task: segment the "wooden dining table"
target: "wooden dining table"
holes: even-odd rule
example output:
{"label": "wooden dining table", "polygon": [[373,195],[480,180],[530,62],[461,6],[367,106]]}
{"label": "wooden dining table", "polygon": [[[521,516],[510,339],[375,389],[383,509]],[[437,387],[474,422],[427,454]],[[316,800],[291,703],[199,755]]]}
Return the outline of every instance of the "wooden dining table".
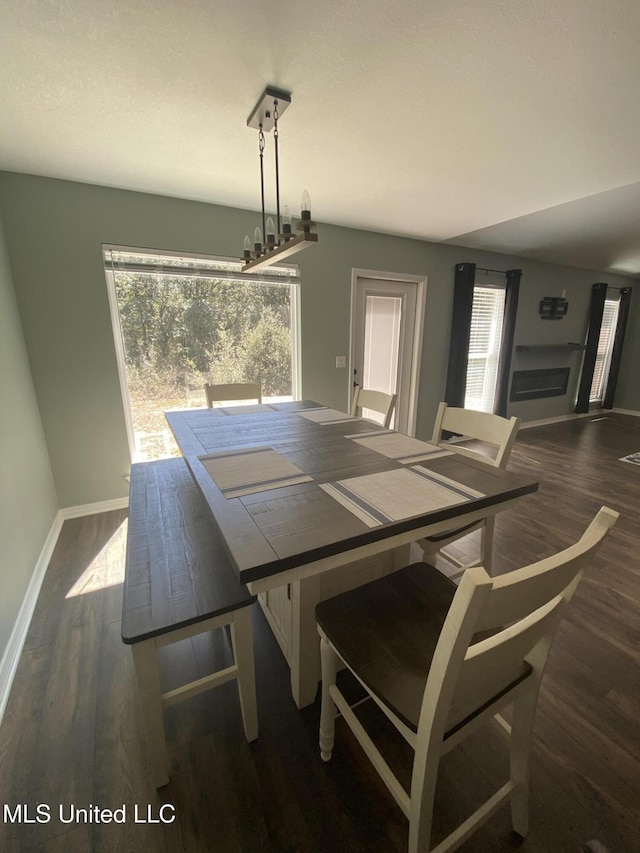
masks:
{"label": "wooden dining table", "polygon": [[299,709],[314,702],[319,678],[319,645],[313,610],[318,602],[407,565],[411,542],[498,513],[537,489],[538,483],[531,478],[469,459],[444,448],[400,434],[310,400],[280,403],[171,411],[165,415],[192,475],[206,501],[237,575],[258,598],[290,667],[292,695]]}

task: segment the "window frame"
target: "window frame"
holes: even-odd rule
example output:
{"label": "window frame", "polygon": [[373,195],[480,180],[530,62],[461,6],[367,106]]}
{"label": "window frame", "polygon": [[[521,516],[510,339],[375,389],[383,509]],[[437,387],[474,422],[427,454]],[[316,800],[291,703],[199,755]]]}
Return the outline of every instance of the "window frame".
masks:
{"label": "window frame", "polygon": [[[467,362],[467,366],[465,374],[465,384],[464,407],[480,411],[494,412],[496,405],[496,395],[498,388],[498,375],[500,367],[500,358],[505,318],[506,300],[506,283],[486,282],[474,281],[473,291]],[[496,314],[494,313],[490,333],[490,346],[485,356],[476,356],[471,353],[474,327],[473,322],[473,317],[476,295],[480,291],[498,291],[502,293],[500,323],[495,322]],[[486,400],[486,393],[484,389],[489,364],[493,364],[492,372],[494,380],[492,397],[488,408],[477,409],[469,404],[469,369],[472,363],[482,359],[486,363],[484,374],[482,400]]]}
{"label": "window frame", "polygon": [[[121,252],[127,254],[198,260],[230,268],[240,265],[237,259],[199,253],[181,252],[169,250],[148,249],[112,244],[102,244],[101,251],[103,261],[114,344],[130,457],[133,463],[137,455],[126,364],[126,356],[120,316],[117,299],[114,268],[109,268],[107,257],[109,252]],[[277,269],[289,271],[289,275],[276,276],[262,275],[245,275],[238,271],[237,280],[242,281],[286,285],[290,286],[290,306],[292,361],[292,396],[294,400],[301,399],[302,378],[300,289],[299,266],[290,264],[275,265]],[[230,276],[225,273],[222,277],[235,279],[235,275]]]}
{"label": "window frame", "polygon": [[[605,399],[618,323],[620,311],[620,299],[618,295],[614,297],[605,297],[603,312],[603,320],[601,324],[593,376],[589,396],[589,404],[601,404]],[[600,359],[600,342],[605,328],[608,333],[608,339],[604,356]],[[607,309],[607,305],[616,305],[611,322],[605,327],[604,319]],[[599,376],[599,389],[597,394],[593,397],[593,388],[597,375],[599,362],[602,366]]]}

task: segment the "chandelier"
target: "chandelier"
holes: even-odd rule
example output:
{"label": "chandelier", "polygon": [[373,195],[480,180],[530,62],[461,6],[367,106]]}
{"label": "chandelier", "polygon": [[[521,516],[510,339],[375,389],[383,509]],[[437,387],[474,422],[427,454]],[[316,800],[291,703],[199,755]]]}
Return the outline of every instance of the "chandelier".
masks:
{"label": "chandelier", "polygon": [[[291,102],[291,94],[273,87],[267,87],[247,120],[247,126],[258,130],[262,216],[262,227],[256,227],[252,244],[248,235],[244,237],[243,258],[243,271],[258,270],[268,266],[297,252],[318,241],[318,235],[314,231],[316,224],[311,218],[309,193],[305,190],[302,195],[300,218],[295,224],[296,233],[294,234],[288,206],[284,205],[281,215],[280,202],[278,144],[278,120]],[[276,209],[275,220],[265,212],[264,163],[265,133],[273,130],[274,136],[275,166],[275,193]]]}

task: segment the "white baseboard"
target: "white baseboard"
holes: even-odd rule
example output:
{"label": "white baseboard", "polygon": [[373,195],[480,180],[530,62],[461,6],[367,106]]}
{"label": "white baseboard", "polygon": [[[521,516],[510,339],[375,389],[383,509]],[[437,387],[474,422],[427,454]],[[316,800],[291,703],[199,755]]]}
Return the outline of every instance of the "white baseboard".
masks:
{"label": "white baseboard", "polygon": [[62,512],[57,512],[38,559],[6,648],[0,663],[0,724],[3,717],[13,681],[44,577],[64,521]]}
{"label": "white baseboard", "polygon": [[640,417],[640,411],[623,409],[619,408],[613,408],[611,411],[622,414]]}
{"label": "white baseboard", "polygon": [[72,507],[63,508],[60,512],[63,520],[71,519],[94,514],[128,508],[128,496],[125,497]]}
{"label": "white baseboard", "polygon": [[525,422],[520,424],[519,430],[560,422],[589,417],[605,417],[610,413],[617,413],[640,417],[640,411],[617,408],[611,409],[599,409],[586,413],[577,414],[573,413],[561,416]]}
{"label": "white baseboard", "polygon": [[538,420],[524,422],[520,424],[519,430],[545,425],[588,417],[592,417],[597,413],[593,412],[585,413],[575,414],[575,413]]}

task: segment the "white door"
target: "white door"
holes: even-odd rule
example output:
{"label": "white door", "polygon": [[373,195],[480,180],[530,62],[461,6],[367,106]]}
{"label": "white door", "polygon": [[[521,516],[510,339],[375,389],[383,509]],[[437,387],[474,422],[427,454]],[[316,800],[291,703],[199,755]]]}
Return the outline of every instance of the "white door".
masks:
{"label": "white door", "polygon": [[[355,272],[352,296],[351,377],[350,401],[356,384],[366,388],[399,395],[390,428],[409,434],[414,434],[417,402],[418,371],[421,343],[422,318],[424,299],[424,280],[399,280],[366,276]],[[381,415],[364,410],[362,416],[381,421]]]}

